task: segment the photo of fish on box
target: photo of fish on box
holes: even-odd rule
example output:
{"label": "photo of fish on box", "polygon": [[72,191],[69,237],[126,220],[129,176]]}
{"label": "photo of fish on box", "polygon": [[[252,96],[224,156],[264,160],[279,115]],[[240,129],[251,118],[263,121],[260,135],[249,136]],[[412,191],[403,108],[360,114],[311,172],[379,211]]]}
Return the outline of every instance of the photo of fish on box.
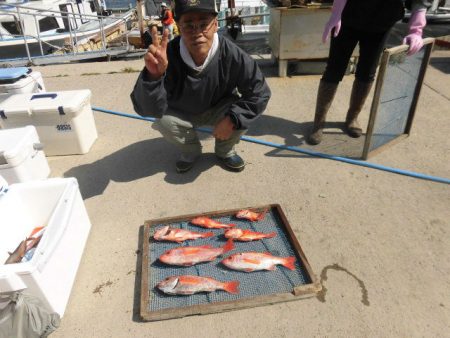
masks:
{"label": "photo of fish on box", "polygon": [[144,226],[144,238],[142,251],[141,316],[143,320],[153,321],[181,317],[189,315],[219,312],[264,305],[282,301],[297,300],[300,296],[320,291],[320,286],[281,208],[277,203],[265,206],[213,212],[147,221]]}

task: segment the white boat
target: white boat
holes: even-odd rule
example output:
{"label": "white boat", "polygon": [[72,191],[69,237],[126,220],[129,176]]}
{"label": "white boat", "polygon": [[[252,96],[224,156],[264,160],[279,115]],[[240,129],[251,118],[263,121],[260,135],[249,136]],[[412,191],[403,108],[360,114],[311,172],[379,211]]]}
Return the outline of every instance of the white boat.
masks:
{"label": "white boat", "polygon": [[100,14],[108,14],[97,0],[46,0],[32,1],[24,0],[20,2],[8,0],[0,0],[0,60],[28,58],[47,55],[62,50],[66,47],[69,52],[76,51],[78,46],[92,39],[102,40],[104,49],[106,46],[105,37],[109,31],[120,25],[125,25],[131,15],[131,11],[119,17],[100,15]]}

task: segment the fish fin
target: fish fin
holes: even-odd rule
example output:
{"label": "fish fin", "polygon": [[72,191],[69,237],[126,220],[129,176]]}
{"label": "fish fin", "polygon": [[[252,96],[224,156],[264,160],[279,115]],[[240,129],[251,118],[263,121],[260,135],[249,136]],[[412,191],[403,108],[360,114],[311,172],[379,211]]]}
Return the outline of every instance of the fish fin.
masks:
{"label": "fish fin", "polygon": [[209,237],[213,237],[214,235],[214,233],[212,232],[208,232],[201,235],[205,238]]}
{"label": "fish fin", "polygon": [[29,236],[30,237],[31,237],[38,232],[44,228],[44,226],[39,226],[34,228]]}
{"label": "fish fin", "polygon": [[238,289],[240,282],[238,281],[229,281],[231,282],[226,282],[224,286],[224,290],[229,293],[233,294],[237,294],[239,293],[239,289]]}
{"label": "fish fin", "polygon": [[263,220],[265,217],[269,209],[268,208],[266,209],[260,214],[259,215],[257,218],[258,221]]}
{"label": "fish fin", "polygon": [[229,239],[225,245],[223,247],[223,253],[233,250],[235,247],[232,239]]}
{"label": "fish fin", "polygon": [[266,269],[272,271],[276,270],[276,265],[275,264],[271,266]]}
{"label": "fish fin", "polygon": [[227,225],[230,227],[234,227],[237,225],[233,223],[231,223]]}
{"label": "fish fin", "polygon": [[295,264],[296,258],[294,256],[290,256],[283,259],[283,261],[282,265],[287,268],[291,270],[295,270]]}
{"label": "fish fin", "polygon": [[246,272],[253,272],[254,270],[255,269],[247,268],[243,270]]}

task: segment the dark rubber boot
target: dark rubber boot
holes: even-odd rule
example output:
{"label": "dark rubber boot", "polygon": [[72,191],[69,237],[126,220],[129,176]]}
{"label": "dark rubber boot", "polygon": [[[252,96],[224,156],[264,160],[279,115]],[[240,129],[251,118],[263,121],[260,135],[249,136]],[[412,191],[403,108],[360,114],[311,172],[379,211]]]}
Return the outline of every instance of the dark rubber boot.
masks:
{"label": "dark rubber boot", "polygon": [[350,101],[349,109],[347,113],[345,124],[345,129],[348,135],[354,138],[359,138],[362,134],[362,129],[358,123],[357,118],[370,92],[373,82],[374,81],[366,82],[362,82],[356,78],[353,84]]}
{"label": "dark rubber boot", "polygon": [[334,83],[328,82],[321,80],[319,86],[317,96],[314,124],[310,134],[307,139],[307,142],[312,145],[318,145],[322,140],[323,129],[325,122],[327,113],[330,107],[333,100],[338,87],[338,83]]}

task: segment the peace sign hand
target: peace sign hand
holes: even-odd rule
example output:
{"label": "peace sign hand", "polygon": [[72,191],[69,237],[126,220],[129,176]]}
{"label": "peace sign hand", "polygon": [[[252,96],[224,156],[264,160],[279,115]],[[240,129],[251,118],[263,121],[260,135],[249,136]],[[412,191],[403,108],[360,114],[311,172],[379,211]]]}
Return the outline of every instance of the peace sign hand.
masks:
{"label": "peace sign hand", "polygon": [[168,66],[167,51],[168,37],[169,33],[168,28],[164,30],[161,43],[159,40],[156,25],[151,28],[152,43],[149,47],[144,57],[145,64],[146,68],[149,73],[151,78],[155,80],[161,78],[164,74]]}

